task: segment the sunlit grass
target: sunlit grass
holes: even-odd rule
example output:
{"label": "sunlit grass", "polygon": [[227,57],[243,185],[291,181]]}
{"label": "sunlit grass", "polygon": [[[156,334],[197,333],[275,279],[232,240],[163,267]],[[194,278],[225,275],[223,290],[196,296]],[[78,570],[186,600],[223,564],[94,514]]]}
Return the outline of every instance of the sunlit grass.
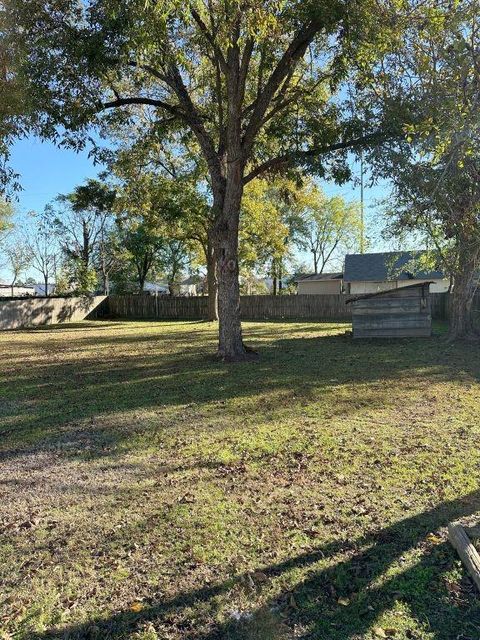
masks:
{"label": "sunlit grass", "polygon": [[206,323],[96,322],[0,334],[1,361],[0,400],[0,529],[0,624],[5,638],[116,638],[176,640],[302,638],[353,640],[381,637],[381,631],[398,638],[424,640],[480,637],[480,607],[472,586],[444,538],[443,527],[453,518],[469,518],[479,509],[478,482],[480,467],[480,348],[470,345],[447,345],[442,339],[357,342],[344,335],[347,325],[314,323],[250,323],[245,326],[246,341],[260,353],[259,362],[227,365],[214,361],[215,327]]}

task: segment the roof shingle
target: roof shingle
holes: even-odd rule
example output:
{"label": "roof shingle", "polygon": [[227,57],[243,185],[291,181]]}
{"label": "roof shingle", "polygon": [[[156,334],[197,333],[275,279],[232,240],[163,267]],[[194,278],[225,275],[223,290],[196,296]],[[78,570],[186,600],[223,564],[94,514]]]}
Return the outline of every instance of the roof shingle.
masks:
{"label": "roof shingle", "polygon": [[422,269],[420,259],[427,253],[424,251],[409,251],[405,252],[395,252],[360,254],[349,254],[345,258],[344,282],[361,281],[387,281],[419,279],[441,279],[445,277],[444,273],[439,270],[428,270]]}

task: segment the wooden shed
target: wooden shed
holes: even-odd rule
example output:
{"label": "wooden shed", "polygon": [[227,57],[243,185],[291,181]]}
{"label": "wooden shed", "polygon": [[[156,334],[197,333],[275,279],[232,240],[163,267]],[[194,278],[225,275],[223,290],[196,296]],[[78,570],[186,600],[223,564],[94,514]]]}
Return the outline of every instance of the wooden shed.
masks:
{"label": "wooden shed", "polygon": [[350,299],[347,303],[352,305],[352,314],[353,338],[389,338],[412,337],[431,337],[431,305],[429,289],[430,282],[425,282],[358,296]]}

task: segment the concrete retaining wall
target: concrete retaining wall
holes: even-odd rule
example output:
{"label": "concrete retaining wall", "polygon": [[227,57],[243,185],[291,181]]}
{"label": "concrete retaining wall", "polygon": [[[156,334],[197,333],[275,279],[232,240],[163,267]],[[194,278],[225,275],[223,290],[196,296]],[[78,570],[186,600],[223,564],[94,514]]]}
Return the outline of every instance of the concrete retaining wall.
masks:
{"label": "concrete retaining wall", "polygon": [[0,330],[7,330],[77,321],[102,316],[108,304],[107,296],[95,296],[93,297],[79,297],[59,298],[53,297],[31,298],[23,298],[0,300]]}

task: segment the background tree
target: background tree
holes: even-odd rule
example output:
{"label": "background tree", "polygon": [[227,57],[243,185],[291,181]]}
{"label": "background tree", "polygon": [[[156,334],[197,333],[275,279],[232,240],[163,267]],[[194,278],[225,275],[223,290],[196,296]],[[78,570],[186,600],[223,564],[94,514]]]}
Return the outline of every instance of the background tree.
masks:
{"label": "background tree", "polygon": [[49,286],[53,277],[56,275],[57,266],[60,260],[60,251],[57,237],[53,234],[48,220],[43,216],[34,215],[32,222],[25,235],[24,241],[29,253],[30,266],[41,274],[45,296],[50,296],[50,291]]}
{"label": "background tree", "polygon": [[120,225],[120,236],[122,244],[127,251],[127,260],[133,265],[138,286],[138,292],[143,292],[146,280],[148,276],[159,263],[160,252],[165,242],[165,238],[158,229],[156,224],[144,219],[136,221],[129,219]]}
{"label": "background tree", "polygon": [[[196,180],[199,172],[184,164],[181,158],[162,157],[166,154],[161,151],[162,164],[169,169],[160,173],[151,171],[151,163],[148,157],[151,151],[151,143],[147,143],[147,158],[144,153],[139,156],[134,148],[133,155],[129,155],[131,149],[123,150],[114,166],[119,183],[119,195],[117,208],[123,221],[123,226],[128,225],[127,217],[131,215],[135,219],[140,211],[150,220],[152,231],[155,219],[160,237],[164,237],[165,243],[160,249],[156,260],[161,260],[164,266],[165,275],[172,284],[172,292],[180,274],[188,262],[190,253],[195,251],[195,243],[203,255],[203,260],[207,268],[207,275],[209,302],[208,307],[208,320],[217,320],[217,292],[216,267],[209,229],[209,219],[212,211],[206,193],[202,192]],[[146,162],[146,167],[138,163],[140,157]]]}
{"label": "background tree", "polygon": [[379,175],[387,176],[393,184],[391,209],[397,230],[409,229],[426,234],[445,271],[453,276],[450,337],[474,337],[476,333],[471,316],[472,298],[478,286],[480,255],[480,121],[479,117],[480,93],[480,18],[477,1],[449,2],[429,0],[421,3],[411,2],[398,6],[397,22],[403,26],[404,37],[393,50],[384,54],[375,76],[365,71],[359,85],[363,89],[357,92],[357,108],[361,106],[369,119],[397,117],[398,105],[408,106],[410,113],[403,138],[393,140],[379,153],[370,154],[370,159]]}
{"label": "background tree", "polygon": [[327,265],[334,258],[346,253],[359,251],[363,232],[360,210],[358,203],[348,203],[340,196],[326,197],[315,184],[311,183],[298,194],[297,205],[303,220],[303,225],[298,244],[312,254],[313,260],[314,274],[323,273]]}
{"label": "background tree", "polygon": [[2,198],[0,198],[0,252],[5,242],[9,235],[12,231],[14,227],[13,218],[14,212],[13,207],[10,202],[8,202]]}
{"label": "background tree", "polygon": [[276,187],[263,180],[259,180],[248,185],[242,203],[240,230],[239,257],[243,276],[250,283],[249,290],[253,290],[254,276],[263,272],[269,275],[273,272],[274,284],[274,294],[277,294],[277,280],[274,268],[288,255],[289,228],[284,219],[282,210],[276,198]]}
{"label": "background tree", "polygon": [[[207,270],[208,304],[207,318],[211,321],[218,320],[218,292],[214,246],[210,232],[212,212],[205,182],[205,173],[197,159],[190,158],[190,152],[182,155],[175,151],[172,143],[161,144],[147,135],[142,137],[142,143],[124,146],[115,155],[111,166],[120,184],[120,188],[124,194],[131,194],[123,202],[132,197],[136,207],[151,207],[153,202],[163,202],[163,211],[162,215],[166,226],[165,235],[185,245],[197,244]],[[195,246],[190,246],[191,250],[195,251]]]}
{"label": "background tree", "polygon": [[128,177],[118,189],[116,202],[117,220],[120,231],[120,240],[131,255],[137,274],[140,291],[142,291],[148,274],[155,266],[165,271],[172,284],[176,283],[179,274],[186,263],[186,239],[189,235],[188,224],[190,214],[196,215],[197,210],[199,216],[204,215],[196,208],[205,206],[203,200],[198,198],[188,182],[158,175],[143,171],[129,172]]}
{"label": "background tree", "polygon": [[70,263],[67,269],[72,284],[77,291],[90,292],[95,289],[97,280],[94,259],[95,253],[101,251],[100,244],[106,233],[112,214],[115,198],[115,191],[100,181],[90,179],[83,185],[76,187],[72,193],[58,196],[54,204],[47,207],[45,215],[55,232],[60,242],[63,252]]}
{"label": "background tree", "polygon": [[121,244],[121,239],[115,224],[113,221],[107,221],[100,233],[99,239],[94,252],[93,259],[93,263],[98,275],[102,291],[104,295],[109,295],[112,275],[121,270],[125,261],[125,249]]}
{"label": "background tree", "polygon": [[[355,121],[347,125],[339,120],[342,112],[332,97],[347,74],[348,64],[356,58],[359,42],[376,40],[380,24],[386,29],[391,23],[381,17],[390,5],[374,1],[306,0],[302,3],[271,0],[188,1],[187,5],[167,0],[160,5],[139,0],[120,2],[61,0],[33,3],[7,0],[8,31],[16,48],[29,53],[25,60],[20,58],[22,76],[30,79],[29,96],[42,111],[46,135],[60,125],[66,130],[66,142],[75,146],[89,124],[117,118],[127,124],[136,108],[149,110],[159,138],[174,129],[186,140],[194,138],[207,168],[212,199],[212,237],[215,247],[219,288],[219,355],[230,360],[246,357],[240,324],[238,270],[238,228],[244,186],[259,175],[296,166],[324,176],[327,172],[339,181],[348,176],[344,155],[328,157],[331,153],[375,141],[386,132],[364,128],[361,135]],[[106,115],[98,115],[102,105]]]}
{"label": "background tree", "polygon": [[180,281],[186,269],[190,262],[190,258],[187,246],[185,242],[181,240],[173,238],[166,238],[159,252],[159,261],[160,267],[166,277],[170,293],[170,295],[175,295],[179,289]]}
{"label": "background tree", "polygon": [[8,268],[11,274],[11,278],[10,282],[11,288],[11,295],[14,296],[14,288],[21,276],[29,267],[31,258],[29,248],[20,237],[13,237],[6,249],[6,253]]}
{"label": "background tree", "polygon": [[72,282],[76,282],[75,288],[86,292],[95,288],[95,272],[94,258],[112,216],[113,206],[115,199],[115,192],[103,183],[97,180],[89,180],[84,184],[75,188],[72,193],[58,196],[54,204],[47,207],[45,215],[49,223],[55,231],[65,255],[69,262],[68,269]]}

